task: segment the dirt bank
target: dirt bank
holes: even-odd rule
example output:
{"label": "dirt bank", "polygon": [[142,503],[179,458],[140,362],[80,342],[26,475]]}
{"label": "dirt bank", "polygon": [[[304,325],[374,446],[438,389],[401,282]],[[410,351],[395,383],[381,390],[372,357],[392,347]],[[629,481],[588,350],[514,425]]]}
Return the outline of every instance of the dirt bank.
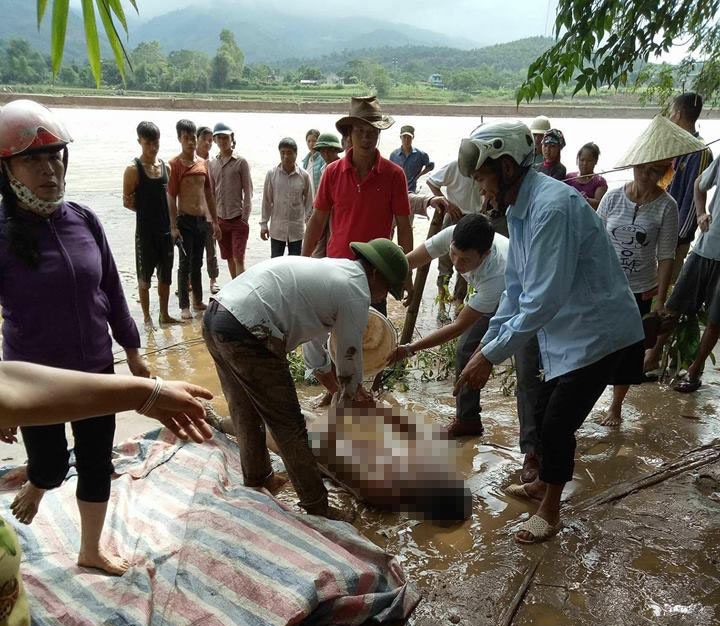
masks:
{"label": "dirt bank", "polygon": [[[0,104],[19,98],[30,98],[50,106],[111,109],[118,108],[148,110],[186,110],[252,112],[311,113],[345,113],[347,108],[344,102],[283,102],[186,97],[149,97],[131,96],[26,94],[18,93],[0,93]],[[657,107],[623,106],[597,106],[550,104],[546,103],[516,106],[512,103],[471,105],[461,104],[389,103],[382,108],[395,115],[487,117],[532,117],[541,113],[556,118],[585,118],[650,119],[660,111]],[[704,118],[720,118],[720,111],[714,110],[703,114]]]}

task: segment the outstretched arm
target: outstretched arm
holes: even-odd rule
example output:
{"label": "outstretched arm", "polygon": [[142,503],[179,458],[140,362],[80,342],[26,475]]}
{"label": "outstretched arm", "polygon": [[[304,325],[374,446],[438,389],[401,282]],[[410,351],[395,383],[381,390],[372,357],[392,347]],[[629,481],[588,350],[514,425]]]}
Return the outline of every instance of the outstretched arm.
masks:
{"label": "outstretched arm", "polygon": [[[20,362],[1,362],[0,367],[0,428],[62,423],[121,411],[141,409],[155,389],[157,381],[133,376],[85,373]],[[155,401],[145,414],[161,422],[181,438],[201,442],[212,437],[212,432],[205,421],[205,410],[198,398],[212,399],[212,394],[204,388],[188,383],[176,381],[163,381]]]}

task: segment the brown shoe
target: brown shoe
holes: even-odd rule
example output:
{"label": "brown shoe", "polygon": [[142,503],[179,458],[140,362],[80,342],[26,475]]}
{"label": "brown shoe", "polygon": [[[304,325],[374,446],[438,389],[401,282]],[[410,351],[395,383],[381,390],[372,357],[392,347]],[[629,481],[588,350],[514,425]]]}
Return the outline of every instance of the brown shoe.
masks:
{"label": "brown shoe", "polygon": [[524,483],[530,483],[535,481],[538,477],[540,466],[539,461],[535,455],[536,454],[529,453],[525,455],[521,476],[521,481]]}
{"label": "brown shoe", "polygon": [[447,433],[450,438],[454,438],[472,436],[482,436],[484,429],[480,419],[464,420],[455,419],[447,428]]}

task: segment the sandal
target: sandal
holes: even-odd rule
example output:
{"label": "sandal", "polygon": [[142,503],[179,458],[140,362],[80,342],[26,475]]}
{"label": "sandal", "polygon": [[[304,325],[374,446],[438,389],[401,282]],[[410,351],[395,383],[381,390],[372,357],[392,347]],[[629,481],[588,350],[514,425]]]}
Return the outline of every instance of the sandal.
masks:
{"label": "sandal", "polygon": [[541,543],[551,538],[559,532],[562,527],[561,521],[554,525],[552,525],[538,515],[533,515],[531,518],[519,526],[518,532],[523,531],[530,533],[534,539],[528,540],[519,538],[516,532],[515,539],[518,543],[529,544]]}
{"label": "sandal", "polygon": [[525,484],[510,484],[505,490],[506,494],[517,498],[538,503],[542,501],[542,498],[538,498],[532,495],[527,492]]}
{"label": "sandal", "polygon": [[689,378],[679,382],[673,386],[673,390],[682,393],[690,393],[694,392],[698,390],[702,384],[702,378],[692,379]]}

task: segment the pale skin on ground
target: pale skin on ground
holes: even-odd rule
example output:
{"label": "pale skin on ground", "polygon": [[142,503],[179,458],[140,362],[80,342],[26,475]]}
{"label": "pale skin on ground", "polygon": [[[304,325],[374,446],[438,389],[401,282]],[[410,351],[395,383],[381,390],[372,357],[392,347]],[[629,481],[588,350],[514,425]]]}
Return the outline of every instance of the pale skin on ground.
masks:
{"label": "pale skin on ground", "polygon": [[[380,131],[370,124],[362,121],[354,121],[350,134],[351,144],[353,148],[352,157],[352,163],[359,181],[363,180],[369,173],[373,166],[377,155],[376,148],[379,138]],[[302,256],[311,256],[327,225],[332,211],[322,211],[314,210],[310,219],[307,224],[302,247]],[[398,244],[406,254],[411,252],[413,248],[413,235],[409,215],[405,216],[395,216],[397,228],[397,236]],[[409,302],[412,297],[412,274],[410,271],[405,287],[406,294],[405,301]]]}
{"label": "pale skin on ground", "polygon": [[[223,133],[219,133],[212,138],[218,147],[221,158],[230,158],[233,153],[233,143],[234,135],[230,135]],[[244,258],[231,257],[227,260],[229,272],[232,279],[245,272]]]}
{"label": "pale skin on ground", "polygon": [[[35,425],[56,424],[100,415],[141,408],[154,388],[155,382],[148,379],[129,376],[84,373],[19,362],[0,363],[0,425],[4,429]],[[198,398],[212,399],[212,394],[202,387],[178,381],[168,381],[163,383],[159,396],[147,415],[160,421],[182,439],[200,443],[213,437],[212,431],[205,421],[205,410]],[[116,554],[110,554],[99,546],[108,502],[96,503],[77,500],[82,522],[80,550],[77,563],[81,566],[97,568],[114,575],[122,575],[129,567],[127,560]],[[12,512],[21,523],[30,524],[46,491],[26,482],[11,505]]]}
{"label": "pale skin on ground", "polygon": [[[664,161],[637,166],[633,168],[634,180],[625,186],[625,191],[629,199],[640,207],[638,211],[642,211],[643,206],[658,198],[665,191],[656,184],[663,178],[670,162]],[[658,271],[657,276],[658,290],[652,310],[660,311],[664,310],[671,278],[673,263],[673,259],[665,259],[658,262]],[[613,399],[604,419],[600,423],[605,426],[616,427],[622,423],[622,405],[630,387],[629,385],[615,385],[613,389]],[[649,292],[646,297],[652,297]]]}
{"label": "pale skin on ground", "polygon": [[[139,137],[138,141],[142,151],[139,158],[147,176],[152,179],[160,178],[162,171],[157,156],[159,149],[159,140],[153,140]],[[139,176],[134,160],[125,170],[123,178],[123,204],[127,209],[136,212],[135,199],[135,192],[139,184]],[[170,285],[158,282],[157,288],[160,308],[159,325],[183,323],[182,321],[172,317],[168,311]],[[150,314],[150,285],[139,281],[138,286],[139,297],[145,325],[150,328],[154,327]],[[166,164],[169,175],[171,170],[170,164]]]}
{"label": "pale skin on ground", "polygon": [[[177,217],[179,213],[195,216],[201,216],[209,214],[215,239],[219,239],[221,235],[218,225],[215,202],[212,192],[209,187],[205,185],[205,177],[200,175],[182,177],[177,197],[168,192],[168,199],[171,235],[174,242],[181,236],[177,226]],[[182,150],[179,157],[182,164],[189,166],[199,160],[195,153],[197,143],[197,139],[194,133],[183,130],[178,137]],[[202,311],[207,307],[204,303],[195,301],[192,307],[197,311]],[[181,311],[181,319],[191,319],[192,315],[189,308]]]}

